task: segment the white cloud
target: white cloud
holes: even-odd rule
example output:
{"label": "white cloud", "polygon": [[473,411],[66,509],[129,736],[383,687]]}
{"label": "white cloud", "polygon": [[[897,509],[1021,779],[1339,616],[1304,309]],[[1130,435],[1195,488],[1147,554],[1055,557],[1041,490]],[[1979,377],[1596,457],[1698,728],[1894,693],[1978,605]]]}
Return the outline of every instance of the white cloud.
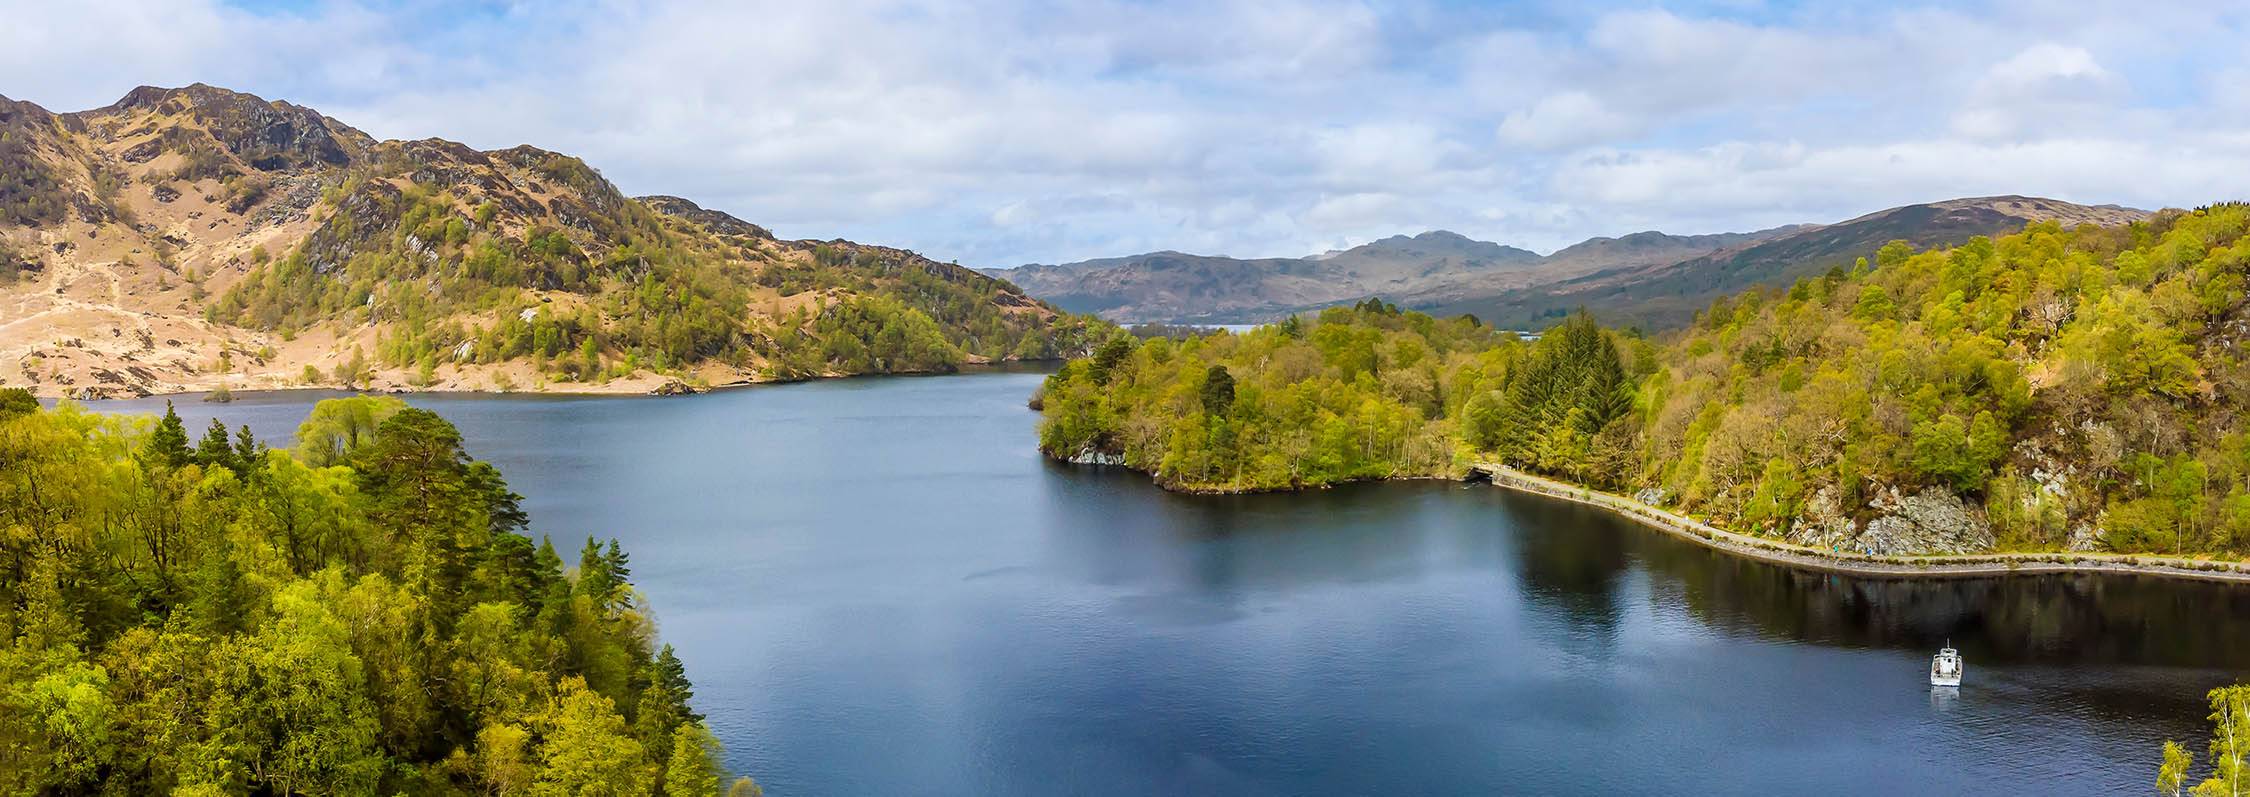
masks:
{"label": "white cloud", "polygon": [[2099,64],[2090,52],[2080,47],[2043,42],[2027,48],[1992,67],[1984,77],[1982,91],[1999,94],[2023,94],[2060,90],[2069,91],[2105,86],[2115,81],[2115,76]]}
{"label": "white cloud", "polygon": [[1580,91],[1569,91],[1544,98],[1527,111],[1509,114],[1501,123],[1497,133],[1503,141],[1533,148],[1552,149],[1601,143],[1630,132],[1634,126],[1633,121],[1606,109],[1597,98]]}
{"label": "white cloud", "polygon": [[2117,127],[2118,103],[2127,88],[2123,80],[2100,64],[2089,50],[2082,48],[2041,41],[1990,67],[1976,82],[1964,106],[1954,115],[1953,130],[1975,139],[1994,140],[2015,138],[2041,132],[2051,135]]}

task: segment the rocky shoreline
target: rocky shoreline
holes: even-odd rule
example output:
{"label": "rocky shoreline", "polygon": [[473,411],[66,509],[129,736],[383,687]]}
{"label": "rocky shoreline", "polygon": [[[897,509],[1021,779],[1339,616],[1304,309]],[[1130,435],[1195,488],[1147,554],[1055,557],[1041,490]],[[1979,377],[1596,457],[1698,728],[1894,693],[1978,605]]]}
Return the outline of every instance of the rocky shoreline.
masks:
{"label": "rocky shoreline", "polygon": [[1540,477],[1498,465],[1478,465],[1471,468],[1470,477],[1487,479],[1495,486],[1603,508],[1656,529],[1732,554],[1783,566],[1873,578],[1969,578],[2051,573],[2090,573],[2131,574],[2213,581],[2250,583],[2250,564],[2192,558],[2076,552],[1906,555],[1849,553],[1825,550],[1728,531],[1630,498]]}

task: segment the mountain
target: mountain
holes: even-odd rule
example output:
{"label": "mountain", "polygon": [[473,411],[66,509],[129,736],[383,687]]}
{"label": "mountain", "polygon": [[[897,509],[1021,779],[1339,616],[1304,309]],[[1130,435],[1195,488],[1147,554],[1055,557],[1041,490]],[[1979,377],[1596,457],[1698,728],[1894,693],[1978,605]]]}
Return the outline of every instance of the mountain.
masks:
{"label": "mountain", "polygon": [[1212,323],[1267,320],[1297,308],[1375,295],[1400,295],[1435,286],[1451,275],[1495,275],[1540,262],[1538,254],[1440,230],[1413,236],[1394,236],[1352,248],[1308,257],[1244,259],[1166,251],[1056,265],[1028,265],[985,272],[1014,281],[1029,293],[1069,311],[1097,313],[1119,321],[1178,321]]}
{"label": "mountain", "polygon": [[629,197],[578,158],[527,146],[487,152],[446,140],[381,141],[309,108],[200,84],[176,89],[141,87],[104,109],[60,114],[0,97],[0,386],[24,386],[46,395],[108,396],[197,389],[335,385],[453,389],[553,388],[580,391],[642,391],[673,382],[717,384],[872,372],[946,370],[965,362],[1062,355],[1082,349],[1087,326],[1001,280],[898,249],[839,241],[782,241],[765,228],[674,196]]}
{"label": "mountain", "polygon": [[1072,312],[1095,313],[1123,322],[1228,323],[1266,321],[1296,312],[1377,296],[1421,308],[1491,296],[1502,291],[1562,281],[1602,270],[1667,264],[1757,242],[1796,229],[1786,227],[1758,232],[1684,236],[1648,231],[1615,238],[1593,238],[1547,256],[1442,230],[1412,236],[1396,235],[1349,249],[1298,258],[1242,259],[1167,251],[1054,265],[1032,265],[985,271],[1015,282],[1029,293]]}
{"label": "mountain", "polygon": [[2091,206],[2035,197],[2000,196],[1951,200],[1892,208],[1834,224],[1800,224],[1742,233],[1674,235],[1656,231],[1592,238],[1544,256],[1443,231],[1387,238],[1351,249],[1302,258],[1239,259],[1168,252],[987,271],[1014,281],[1030,293],[1066,309],[1128,322],[1258,322],[1374,296],[1441,317],[1467,313],[1506,328],[1544,328],[1579,306],[1607,321],[1651,328],[1677,327],[1713,300],[1757,285],[1782,286],[1802,277],[1849,265],[1896,239],[1918,248],[1959,244],[1973,237],[2009,234],[2034,221],[2053,219],[2068,225],[2110,225],[2146,218],[2147,212],[2113,205]]}
{"label": "mountain", "polygon": [[1458,271],[1445,275],[1418,290],[1391,296],[1400,304],[1417,307],[1438,305],[1471,297],[1489,296],[1501,290],[1551,283],[1607,269],[1632,268],[1671,263],[1758,242],[1796,230],[1794,226],[1752,232],[1697,235],[1675,235],[1654,231],[1643,231],[1619,237],[1595,237],[1539,258],[1534,265],[1499,274]]}
{"label": "mountain", "polygon": [[2108,226],[2148,218],[2148,212],[2111,205],[2091,206],[2035,197],[2001,196],[1959,199],[1886,209],[1835,224],[1789,227],[1762,239],[1680,259],[1650,258],[1635,262],[1627,259],[1554,282],[1426,301],[1401,302],[1437,315],[1471,314],[1496,325],[1517,328],[1544,328],[1580,306],[1609,323],[1668,329],[1685,323],[1714,300],[1757,285],[1777,287],[1835,268],[1850,268],[1859,258],[1870,257],[1889,241],[1903,241],[1916,249],[1960,244],[1974,237],[2011,234],[2036,221],[2054,220],[2067,226],[2086,224]]}

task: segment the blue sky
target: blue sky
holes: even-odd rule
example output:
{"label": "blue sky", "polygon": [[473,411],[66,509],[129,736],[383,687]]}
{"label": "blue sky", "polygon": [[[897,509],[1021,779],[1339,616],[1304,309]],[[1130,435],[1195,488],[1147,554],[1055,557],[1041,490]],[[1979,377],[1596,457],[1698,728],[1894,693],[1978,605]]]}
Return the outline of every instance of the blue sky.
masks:
{"label": "blue sky", "polygon": [[2244,198],[2250,158],[2250,11],[2225,4],[2163,2],[1819,3],[1348,2],[1341,0],[1074,0],[925,4],[881,0],[408,3],[152,0],[65,4],[0,1],[0,94],[67,111],[108,104],[134,86],[207,82],[312,106],[382,138],[451,138],[488,149],[527,143],[582,156],[629,192],[679,194],[797,237],[841,237],[898,245],[978,266],[1073,260],[1166,248],[1246,256],[1303,254],[1436,227],[1545,251],[1585,238],[1651,229],[1694,234],[1836,219],[1907,202],[2010,192],[2152,207]]}

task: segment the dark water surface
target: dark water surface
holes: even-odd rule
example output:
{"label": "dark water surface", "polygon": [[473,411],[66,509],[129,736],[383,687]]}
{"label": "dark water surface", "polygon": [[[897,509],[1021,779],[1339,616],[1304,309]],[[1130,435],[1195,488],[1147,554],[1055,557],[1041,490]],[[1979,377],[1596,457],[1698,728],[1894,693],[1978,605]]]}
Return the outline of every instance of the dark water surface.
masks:
{"label": "dark water surface", "polygon": [[[2142,793],[2164,737],[2204,744],[2203,690],[2250,674],[2250,589],[2132,578],[2049,577],[1943,582],[1866,581],[1744,563],[1567,502],[1436,482],[1366,485],[1306,494],[1210,498],[1167,495],[1137,475],[1050,464],[1033,452],[1035,415],[1023,407],[1036,373],[836,381],[671,399],[421,396],[409,400],[446,414],[527,498],[535,526],[572,552],[587,533],[619,537],[733,764],[779,794],[1215,794]],[[267,393],[225,405],[179,404],[195,432],[211,412],[284,437],[318,396]],[[1927,657],[1949,637],[1968,660],[1968,684],[1953,697],[1926,686]],[[101,410],[161,409],[161,401],[99,403]]]}

